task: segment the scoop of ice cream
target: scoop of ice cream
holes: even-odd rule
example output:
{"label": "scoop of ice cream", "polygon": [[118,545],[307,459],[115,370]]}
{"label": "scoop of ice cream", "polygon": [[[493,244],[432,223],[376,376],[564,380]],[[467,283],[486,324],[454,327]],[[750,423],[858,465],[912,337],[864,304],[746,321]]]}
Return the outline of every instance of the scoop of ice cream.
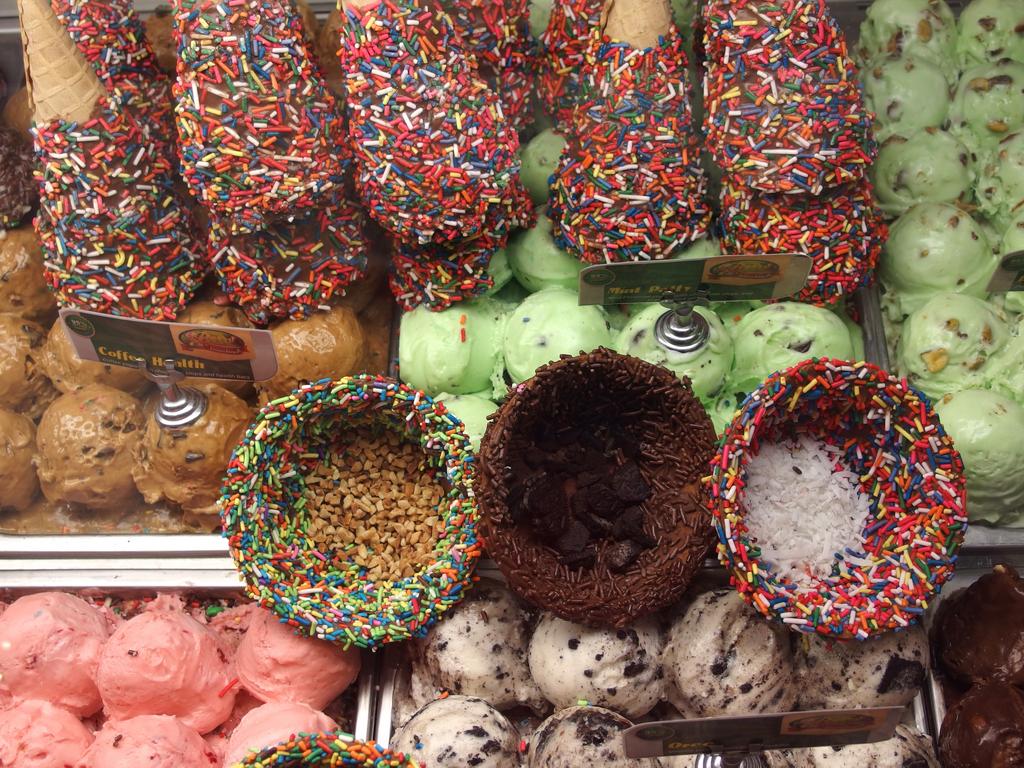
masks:
{"label": "scoop of ice cream", "polygon": [[799,768],[940,768],[931,740],[913,728],[899,724],[893,737],[885,741],[866,744],[856,744],[843,747],[824,747],[802,750],[793,750],[791,754],[793,765]]}
{"label": "scoop of ice cream", "polygon": [[23,226],[16,229],[0,231],[0,312],[13,314],[37,322],[49,324],[54,318],[58,309],[54,297],[47,287],[43,275],[43,257],[39,238],[32,226]]}
{"label": "scoop of ice cream", "polygon": [[972,687],[967,694],[948,710],[940,728],[939,749],[943,768],[997,768],[1024,765],[1024,695],[1014,686],[1003,683],[988,683]]}
{"label": "scoop of ice cream", "polygon": [[9,313],[0,313],[0,346],[5,352],[0,358],[0,407],[22,413],[36,420],[57,396],[57,392],[39,365],[40,352],[45,340],[45,331],[34,322]]}
{"label": "scoop of ice cream", "polygon": [[175,717],[159,715],[143,715],[129,719],[106,722],[76,768],[196,768],[217,768],[221,763],[214,751],[193,728],[189,727]]}
{"label": "scoop of ice cream", "polygon": [[941,126],[946,119],[950,104],[950,90],[946,74],[938,64],[926,58],[896,55],[876,58],[865,67],[861,74],[865,105],[876,117],[876,136],[881,141],[895,134],[907,135],[924,128]]}
{"label": "scoop of ice cream", "polygon": [[254,415],[253,410],[242,399],[213,383],[205,383],[196,387],[207,397],[205,410],[196,422],[185,427],[166,428],[157,423],[155,410],[151,410],[146,418],[144,434],[135,446],[132,474],[136,485],[148,504],[166,499],[180,506],[189,516],[203,518],[208,525],[218,525],[218,509],[216,504],[227,463],[244,430]]}
{"label": "scoop of ice cream", "polygon": [[356,314],[348,307],[338,306],[327,312],[316,313],[305,320],[285,320],[271,330],[279,371],[269,380],[257,384],[262,399],[269,400],[288,394],[302,383],[327,378],[336,379],[359,372],[363,363],[365,336]]}
{"label": "scoop of ice cream", "polygon": [[146,38],[155,53],[158,65],[163,72],[172,75],[176,73],[177,55],[177,47],[174,37],[173,27],[174,23],[174,14],[168,6],[159,7],[149,16],[144,20]]}
{"label": "scoop of ice cream", "polygon": [[484,579],[423,639],[412,642],[413,674],[433,689],[461,695],[479,697],[498,709],[506,709],[523,705],[539,710],[544,708],[544,697],[531,677],[527,654],[531,615],[504,585]]}
{"label": "scoop of ice cream", "polygon": [[395,732],[389,746],[393,752],[403,753],[420,764],[437,768],[474,766],[478,768],[518,768],[518,735],[514,727],[498,710],[479,698],[462,696],[450,696],[427,704]]}
{"label": "scoop of ice cream", "polygon": [[513,381],[518,383],[530,378],[538,367],[558,359],[562,354],[575,355],[611,345],[610,327],[603,311],[595,306],[579,306],[577,293],[568,289],[553,287],[535,293],[525,299],[509,316],[505,326],[503,345],[506,368]]}
{"label": "scoop of ice cream", "polygon": [[237,692],[231,684],[233,671],[213,632],[185,614],[168,610],[149,610],[122,624],[109,639],[100,658],[97,682],[107,716],[116,721],[149,714],[173,715],[202,734],[212,730],[230,715]]}
{"label": "scoop of ice cream", "polygon": [[1000,141],[1010,133],[1024,126],[1024,101],[1021,97],[1021,92],[1024,87],[1024,64],[1008,60],[974,66],[963,72],[949,112],[949,128],[973,152],[979,155],[996,147]]}
{"label": "scoop of ice cream", "polygon": [[881,209],[892,217],[902,215],[913,206],[922,203],[951,203],[965,202],[971,198],[975,176],[969,151],[959,140],[947,131],[931,127],[916,132],[891,136],[882,146],[871,170],[875,196]]}
{"label": "scoop of ice cream", "polygon": [[830,642],[817,636],[808,635],[796,657],[801,676],[799,701],[802,709],[830,708],[837,709],[883,706],[903,706],[910,703],[919,691],[929,667],[928,635],[921,626],[913,626],[905,631],[893,632],[866,641]]}
{"label": "scoop of ice cream", "polygon": [[720,318],[731,337],[735,337],[736,327],[745,316],[756,309],[767,306],[765,302],[754,300],[742,300],[744,301],[712,302],[710,307]]}
{"label": "scoop of ice cream", "polygon": [[242,719],[229,738],[223,763],[226,766],[234,766],[239,762],[251,751],[258,751],[266,747],[286,740],[290,737],[299,733],[314,733],[334,730],[339,727],[336,722],[322,713],[304,704],[281,702],[265,704],[250,711]]}
{"label": "scoop of ice cream", "polygon": [[880,55],[911,55],[934,63],[944,71],[951,82],[955,82],[958,68],[954,59],[954,50],[956,42],[956,21],[953,12],[944,0],[875,0],[868,8],[860,27],[858,45],[858,51],[861,61],[868,61]]}
{"label": "scoop of ice cream", "polygon": [[487,269],[487,273],[493,282],[493,286],[485,292],[484,297],[492,297],[500,291],[514,279],[508,259],[507,249],[503,247],[496,250],[489,261]]}
{"label": "scoop of ice cream", "polygon": [[962,683],[973,684],[995,681],[1016,684],[1024,683],[1024,584],[1016,570],[1009,566],[1001,564],[966,588],[943,598],[935,615],[932,630],[937,662],[944,672]]}
{"label": "scoop of ice cream", "polygon": [[579,273],[583,267],[582,263],[556,245],[553,238],[552,223],[545,211],[539,211],[536,224],[532,228],[518,232],[509,239],[507,250],[510,267],[518,283],[529,291],[534,292],[553,286],[574,290],[578,289]]}
{"label": "scoop of ice cream", "polygon": [[1024,8],[1024,0],[973,0],[960,12],[956,47],[957,59],[963,68],[1007,58],[1020,62],[1024,62]]}
{"label": "scoop of ice cream", "polygon": [[4,488],[0,500],[0,509],[23,511],[28,508],[39,492],[39,483],[35,468],[32,463],[36,448],[36,427],[28,417],[9,411],[0,409],[0,488]]}
{"label": "scoop of ice cream", "polygon": [[472,302],[463,302],[436,313],[424,305],[402,315],[399,339],[399,368],[402,381],[433,396],[443,392],[461,394],[488,391],[502,383],[503,366],[501,345],[502,329],[506,314],[504,305],[493,300],[482,299]]}
{"label": "scoop of ice cream", "polygon": [[976,187],[978,206],[984,215],[999,232],[1005,232],[1016,215],[1024,208],[1024,131],[1017,131],[1004,137],[996,147],[984,156]]}
{"label": "scoop of ice cream", "polygon": [[970,520],[995,524],[1019,526],[1024,522],[1024,475],[1018,470],[1024,461],[1024,408],[1014,401],[998,393],[981,389],[966,389],[948,394],[935,402],[935,410],[963,460],[968,493],[967,510]]}
{"label": "scoop of ice cream", "polygon": [[39,365],[60,392],[67,393],[92,384],[102,384],[137,396],[150,386],[149,382],[137,369],[82,360],[77,357],[64,329],[63,323],[58,321],[51,328],[39,356]]}
{"label": "scoop of ice cream", "polygon": [[854,358],[854,350],[850,334],[842,320],[828,309],[794,302],[769,305],[752,311],[741,319],[734,328],[734,366],[728,382],[729,391],[748,393],[757,387],[770,373],[786,369],[807,358],[830,357],[847,360]]}
{"label": "scoop of ice cream", "polygon": [[528,765],[532,768],[578,768],[582,766],[600,766],[604,768],[652,768],[661,764],[655,759],[630,759],[625,756],[621,733],[634,725],[628,719],[610,710],[599,707],[574,706],[555,713],[540,725],[531,738]]}
{"label": "scoop of ice cream", "polygon": [[0,616],[0,691],[6,691],[21,699],[42,699],[82,717],[92,715],[101,708],[101,699],[96,680],[101,651],[109,635],[108,625],[99,612],[79,598],[60,592],[43,592],[22,597],[13,602]]}
{"label": "scoop of ice cream", "polygon": [[0,115],[0,121],[4,125],[18,131],[24,135],[29,136],[34,121],[33,114],[34,109],[29,95],[27,86],[22,86],[7,99]]}
{"label": "scoop of ice cream", "polygon": [[360,668],[360,656],[357,649],[344,650],[326,641],[298,635],[293,628],[281,623],[269,611],[261,610],[253,619],[238,648],[235,664],[239,681],[253,695],[266,702],[287,702],[304,704],[321,711],[357,679]]}
{"label": "scoop of ice cream", "polygon": [[520,177],[535,205],[545,205],[549,196],[549,178],[554,173],[566,143],[566,139],[549,127],[536,135],[521,150],[521,164]]}
{"label": "scoop of ice cream", "polygon": [[891,226],[890,235],[880,257],[879,275],[887,291],[886,301],[894,304],[894,319],[899,319],[917,310],[938,293],[958,293],[984,298],[988,282],[998,263],[993,247],[981,226],[966,212],[952,205],[936,203],[925,203],[912,207]]}
{"label": "scoop of ice cream", "polygon": [[126,506],[138,500],[138,493],[131,475],[132,455],[142,435],[144,417],[139,402],[125,392],[100,384],[93,384],[60,396],[46,411],[38,426],[36,464],[43,493],[49,500],[76,503],[90,508],[113,509]]}
{"label": "scoop of ice cream", "polygon": [[[988,387],[1020,403],[1024,403],[1024,315],[1016,315],[1010,328],[1010,335],[1005,344],[993,354],[984,367],[985,378]],[[1014,304],[1008,300],[1013,297],[1020,301],[1024,298],[1019,292],[1005,294],[1004,311],[1014,311]]]}
{"label": "scoop of ice cream", "polygon": [[733,344],[732,339],[719,317],[711,310],[703,307],[696,307],[695,311],[707,320],[711,330],[706,345],[695,352],[678,352],[667,348],[657,341],[655,332],[657,321],[667,310],[656,303],[644,309],[634,316],[619,333],[615,341],[616,351],[668,368],[680,376],[689,378],[695,394],[706,404],[711,403],[722,390],[733,363]]}
{"label": "scoop of ice cream", "polygon": [[[177,317],[176,322],[210,326],[244,328],[252,328],[252,324],[240,309],[232,305],[219,305],[213,301],[203,300],[190,303]],[[248,397],[252,391],[252,383],[244,381],[220,380],[218,385],[244,398]],[[185,386],[195,386],[205,383],[209,383],[209,379],[187,377],[181,382]]]}
{"label": "scoop of ice cream", "polygon": [[606,707],[629,717],[639,717],[648,713],[664,696],[664,676],[660,661],[663,648],[661,633],[652,621],[641,621],[630,628],[617,630],[591,628],[569,622],[547,613],[535,629],[529,645],[530,670],[546,699],[559,710],[583,700],[600,707]]}
{"label": "scoop of ice cream", "polygon": [[93,735],[82,723],[77,716],[46,701],[29,699],[0,712],[0,764],[6,768],[67,768],[76,764],[93,742]]}
{"label": "scoop of ice cream", "polygon": [[982,386],[985,379],[985,366],[990,357],[1000,350],[1010,336],[1007,325],[992,305],[981,299],[966,295],[948,293],[937,295],[907,317],[898,346],[898,363],[901,373],[908,376],[913,384],[934,400],[959,389]]}
{"label": "scoop of ice cream", "polygon": [[685,718],[792,710],[800,691],[795,679],[795,658],[792,646],[792,634],[783,627],[767,622],[732,591],[717,591],[699,595],[672,624],[663,657],[667,681],[668,698]]}
{"label": "scoop of ice cream", "polygon": [[461,421],[474,450],[478,450],[482,438],[486,429],[488,417],[498,409],[497,403],[486,397],[479,395],[452,395],[443,393],[435,399],[439,402],[443,402],[448,411]]}

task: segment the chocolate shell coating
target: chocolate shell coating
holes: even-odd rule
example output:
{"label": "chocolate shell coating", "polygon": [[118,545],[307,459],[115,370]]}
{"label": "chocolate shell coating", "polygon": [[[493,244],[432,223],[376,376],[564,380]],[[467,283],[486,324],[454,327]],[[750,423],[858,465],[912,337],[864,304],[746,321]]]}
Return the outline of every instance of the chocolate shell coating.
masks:
{"label": "chocolate shell coating", "polygon": [[[480,468],[476,489],[485,546],[504,574],[511,588],[529,602],[568,620],[592,626],[626,627],[645,615],[677,601],[704,560],[712,532],[702,503],[700,480],[714,451],[715,433],[711,421],[686,381],[681,381],[669,370],[601,348],[591,353],[561,359],[538,369],[533,378],[516,387],[489,425],[479,452]],[[594,563],[577,568],[568,566],[544,535],[515,517],[513,487],[531,459],[516,447],[530,444],[537,429],[583,431],[600,424],[637,450],[635,462],[651,494],[644,503],[643,530],[650,544],[627,568],[617,567],[613,559],[614,546],[598,543]],[[552,500],[552,516],[562,514]]]}
{"label": "chocolate shell coating", "polygon": [[945,716],[940,732],[939,753],[944,768],[1015,768],[1024,765],[1024,696],[1015,686],[999,683],[990,683],[973,687]]}
{"label": "chocolate shell coating", "polygon": [[959,591],[941,601],[934,620],[932,634],[936,660],[941,668],[954,679],[967,684],[995,681],[1024,685],[1024,583],[1012,567],[1000,564],[967,588]]}

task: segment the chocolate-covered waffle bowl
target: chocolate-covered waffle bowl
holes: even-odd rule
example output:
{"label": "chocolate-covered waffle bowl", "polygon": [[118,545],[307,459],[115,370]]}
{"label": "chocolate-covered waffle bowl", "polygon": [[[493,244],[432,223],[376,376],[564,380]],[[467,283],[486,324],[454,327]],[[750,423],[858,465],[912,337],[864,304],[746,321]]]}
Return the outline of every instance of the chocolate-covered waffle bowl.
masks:
{"label": "chocolate-covered waffle bowl", "polygon": [[602,348],[576,357],[565,357],[538,369],[534,377],[510,390],[509,398],[493,418],[481,443],[476,491],[486,549],[506,577],[511,588],[527,600],[567,620],[598,626],[623,627],[679,598],[702,563],[711,541],[710,519],[702,508],[700,478],[714,450],[715,435],[712,423],[688,384],[667,370]]}

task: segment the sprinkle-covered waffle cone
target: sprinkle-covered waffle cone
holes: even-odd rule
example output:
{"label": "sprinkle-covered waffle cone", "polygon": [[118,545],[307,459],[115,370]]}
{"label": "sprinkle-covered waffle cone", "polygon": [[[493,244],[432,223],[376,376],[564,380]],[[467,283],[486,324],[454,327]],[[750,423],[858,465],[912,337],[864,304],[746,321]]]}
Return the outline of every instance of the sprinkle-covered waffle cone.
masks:
{"label": "sprinkle-covered waffle cone", "polygon": [[625,42],[636,48],[647,48],[656,45],[660,37],[668,33],[673,27],[671,8],[666,0],[609,0],[604,10],[605,20],[604,27],[605,33],[612,41]]}
{"label": "sprinkle-covered waffle cone", "polygon": [[19,0],[18,5],[21,22],[26,78],[35,122],[41,123],[59,119],[75,122],[85,121],[93,114],[97,104],[107,93],[90,65],[82,56],[51,9],[48,0]]}

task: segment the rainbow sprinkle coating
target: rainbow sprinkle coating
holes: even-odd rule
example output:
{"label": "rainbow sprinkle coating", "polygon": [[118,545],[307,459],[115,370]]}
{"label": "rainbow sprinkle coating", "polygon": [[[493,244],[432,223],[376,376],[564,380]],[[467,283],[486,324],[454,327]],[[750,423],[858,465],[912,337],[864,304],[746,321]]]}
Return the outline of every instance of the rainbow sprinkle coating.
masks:
{"label": "rainbow sprinkle coating", "polygon": [[146,38],[143,24],[131,0],[51,0],[51,7],[83,56],[93,68],[102,84],[121,106],[132,111],[133,115],[143,128],[149,130],[153,140],[161,142],[167,151],[173,153],[174,131],[169,79],[159,67],[155,54]]}
{"label": "rainbow sprinkle coating", "polygon": [[812,258],[812,269],[805,286],[793,299],[822,306],[835,304],[871,282],[888,230],[881,213],[874,203],[871,183],[866,179],[824,191],[821,196],[759,194],[746,188],[723,184],[721,218],[723,253],[771,253],[792,252],[805,253]]}
{"label": "rainbow sprinkle coating", "polygon": [[420,245],[399,241],[394,242],[389,284],[393,295],[403,309],[409,311],[422,304],[437,312],[458,301],[476,298],[488,292],[493,286],[493,279],[489,271],[490,260],[495,253],[506,245],[508,226],[530,228],[536,223],[536,211],[527,196],[520,201],[511,221],[496,222],[485,234],[447,247],[435,244]]}
{"label": "rainbow sprinkle coating", "polygon": [[365,232],[368,220],[361,208],[346,200],[318,209],[304,216],[275,218],[268,221],[268,228],[249,234],[232,234],[216,220],[211,222],[210,235],[213,266],[221,288],[246,314],[253,323],[264,324],[276,318],[304,318],[316,311],[329,309],[332,300],[343,296],[348,285],[365,276],[368,247]]}
{"label": "rainbow sprinkle coating", "polygon": [[416,768],[417,763],[401,754],[396,754],[382,748],[373,741],[361,742],[342,732],[322,732],[310,734],[297,734],[286,741],[251,754],[242,760],[238,765],[248,768]]}
{"label": "rainbow sprinkle coating", "polygon": [[591,263],[617,262],[672,258],[687,244],[706,235],[712,214],[704,198],[708,181],[700,165],[699,143],[692,133],[687,59],[681,34],[674,27],[654,48],[642,49],[601,39],[600,33],[592,33],[588,59],[580,84],[571,132],[552,181],[549,207],[556,243],[581,260]]}
{"label": "rainbow sprinkle coating", "polygon": [[504,0],[500,3],[489,0],[442,0],[441,5],[450,18],[464,45],[475,55],[480,74],[500,95],[506,117],[516,131],[525,130],[533,121],[532,98],[536,59],[535,45],[529,30],[529,0]]}
{"label": "rainbow sprinkle coating", "polygon": [[491,231],[513,215],[526,195],[519,180],[518,137],[506,118],[500,99],[479,76],[474,55],[465,50],[447,15],[437,5],[420,5],[414,0],[383,0],[360,10],[346,9],[340,57],[348,92],[349,132],[355,156],[357,190],[371,217],[399,240],[414,243],[455,243]]}
{"label": "rainbow sprinkle coating", "polygon": [[121,109],[113,99],[93,118],[81,124],[59,120],[35,126],[36,178],[40,187],[40,211],[34,222],[43,247],[45,277],[59,303],[112,314],[170,321],[187,304],[204,277],[203,250],[195,239],[190,214],[175,198],[175,176],[170,161],[128,112]]}
{"label": "rainbow sprinkle coating", "polygon": [[[390,378],[366,375],[309,383],[263,407],[232,454],[220,498],[223,528],[233,557],[251,597],[306,634],[349,647],[371,648],[424,635],[443,613],[460,601],[472,582],[473,569],[482,551],[476,533],[477,515],[473,491],[474,457],[461,422],[424,394]],[[442,501],[445,532],[436,545],[436,560],[411,578],[375,583],[355,564],[342,571],[331,564],[331,558],[316,550],[305,530],[304,478],[327,448],[353,426],[387,427],[417,441],[447,489]]]}
{"label": "rainbow sprinkle coating", "polygon": [[826,0],[710,0],[704,10],[706,61],[704,88],[706,108],[706,146],[715,162],[736,185],[750,186],[771,193],[801,192],[819,194],[823,189],[862,178],[878,151],[872,132],[872,115],[865,109],[858,83],[856,68],[848,54],[845,38],[828,10]]}
{"label": "rainbow sprinkle coating", "polygon": [[344,127],[334,99],[307,48],[299,16],[287,0],[185,0],[176,9],[175,22],[179,41],[177,79],[173,87],[182,172],[194,195],[206,206],[227,220],[234,232],[255,231],[267,225],[266,216],[291,215],[327,202],[343,186],[346,163]]}
{"label": "rainbow sprinkle coating", "polygon": [[[744,401],[722,438],[708,477],[703,480],[718,539],[719,558],[742,597],[767,617],[779,620],[795,631],[849,639],[862,639],[915,624],[952,574],[967,526],[963,464],[926,398],[903,381],[873,365],[813,358],[771,376]],[[859,475],[863,492],[870,497],[872,514],[866,526],[863,550],[855,543],[838,557],[831,576],[800,592],[793,582],[775,575],[760,558],[759,548],[747,537],[744,502],[745,468],[761,443],[792,432],[806,432],[841,449],[848,468]]]}
{"label": "rainbow sprinkle coating", "polygon": [[605,0],[552,0],[549,23],[540,39],[541,49],[537,87],[539,96],[557,128],[563,130],[571,125],[592,31],[600,28]]}

